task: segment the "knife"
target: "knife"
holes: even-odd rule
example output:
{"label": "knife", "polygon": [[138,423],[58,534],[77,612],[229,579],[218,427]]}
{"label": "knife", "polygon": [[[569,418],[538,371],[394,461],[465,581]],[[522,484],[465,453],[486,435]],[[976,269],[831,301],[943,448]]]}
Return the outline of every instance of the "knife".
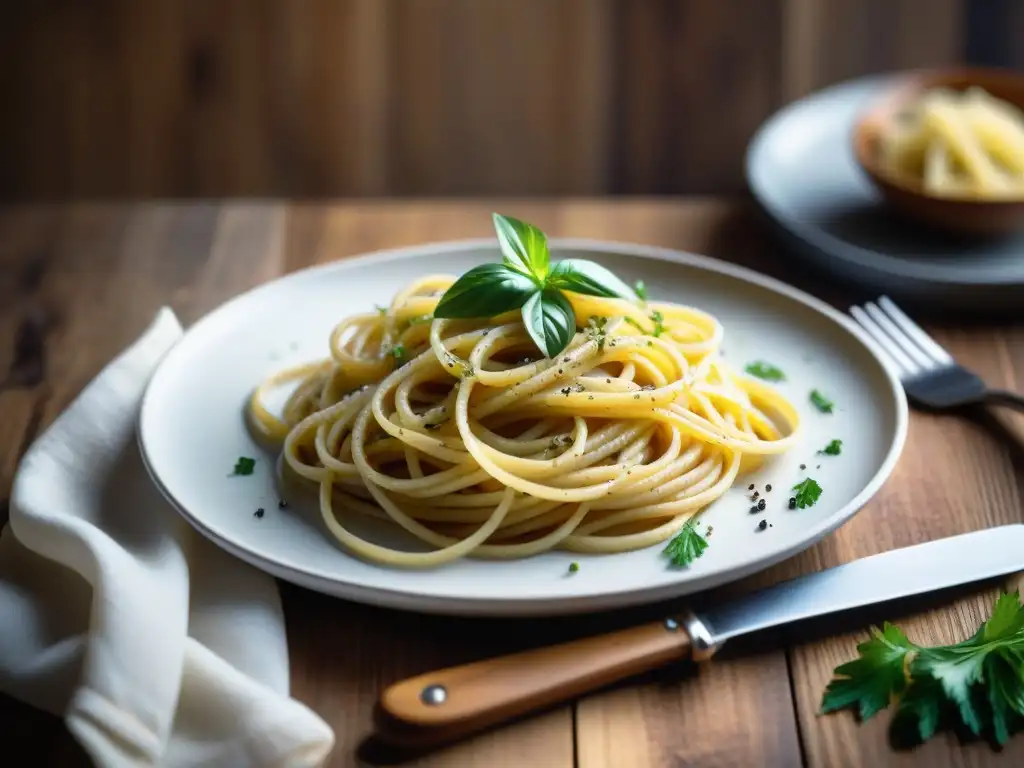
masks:
{"label": "knife", "polygon": [[423,674],[391,685],[382,692],[375,711],[378,738],[401,747],[427,747],[446,743],[674,661],[688,659],[701,663],[711,659],[724,643],[739,636],[803,620],[1003,576],[1024,569],[1024,525],[1013,524],[947,538],[882,553],[787,581],[696,613],[686,609],[658,621],[623,630]]}

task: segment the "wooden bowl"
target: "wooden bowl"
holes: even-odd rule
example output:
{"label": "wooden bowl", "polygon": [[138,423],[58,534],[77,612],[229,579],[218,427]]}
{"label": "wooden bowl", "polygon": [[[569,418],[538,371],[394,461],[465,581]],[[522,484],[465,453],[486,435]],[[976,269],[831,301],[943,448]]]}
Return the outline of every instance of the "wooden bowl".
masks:
{"label": "wooden bowl", "polygon": [[990,236],[1009,233],[1024,228],[1024,200],[983,200],[944,198],[928,194],[920,185],[884,174],[878,161],[879,142],[882,131],[900,110],[928,90],[940,87],[960,92],[971,86],[981,87],[995,97],[1024,109],[1024,73],[996,69],[956,68],[941,70],[929,70],[909,73],[902,82],[880,97],[857,121],[853,135],[853,147],[857,162],[892,207],[909,218],[950,233]]}

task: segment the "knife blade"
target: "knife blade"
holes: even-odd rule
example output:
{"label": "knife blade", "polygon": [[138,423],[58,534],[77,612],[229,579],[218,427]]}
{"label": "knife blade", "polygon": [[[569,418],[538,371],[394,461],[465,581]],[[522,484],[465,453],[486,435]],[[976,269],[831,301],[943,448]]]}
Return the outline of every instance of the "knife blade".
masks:
{"label": "knife blade", "polygon": [[677,660],[708,661],[730,638],[795,622],[999,577],[1024,569],[1024,524],[1015,524],[969,533],[890,551],[796,578],[701,611],[683,610],[662,620],[619,631],[419,675],[391,685],[382,692],[374,712],[378,738],[396,745],[419,748],[446,743]]}

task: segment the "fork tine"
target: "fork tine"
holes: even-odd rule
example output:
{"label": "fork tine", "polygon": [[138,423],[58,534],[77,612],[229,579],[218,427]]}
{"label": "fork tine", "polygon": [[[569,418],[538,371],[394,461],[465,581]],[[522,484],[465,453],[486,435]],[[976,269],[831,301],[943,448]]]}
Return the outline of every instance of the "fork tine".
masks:
{"label": "fork tine", "polygon": [[878,304],[881,308],[904,332],[916,342],[919,347],[937,361],[950,364],[954,362],[950,354],[935,341],[886,296],[878,298]]}
{"label": "fork tine", "polygon": [[854,306],[849,309],[851,315],[880,346],[888,359],[894,364],[901,379],[916,372],[920,369],[911,359],[907,357],[895,342],[890,339],[877,323],[859,306]]}
{"label": "fork tine", "polygon": [[927,356],[874,302],[867,302],[864,307],[865,311],[871,316],[886,333],[915,363],[921,370],[927,370],[936,367],[936,363]]}

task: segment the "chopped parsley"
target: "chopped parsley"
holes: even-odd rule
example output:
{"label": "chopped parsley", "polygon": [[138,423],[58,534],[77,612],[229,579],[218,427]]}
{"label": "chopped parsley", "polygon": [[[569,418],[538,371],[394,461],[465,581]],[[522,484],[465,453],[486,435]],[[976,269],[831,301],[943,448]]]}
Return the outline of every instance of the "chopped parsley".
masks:
{"label": "chopped parsley", "polygon": [[792,490],[795,491],[795,504],[797,508],[803,509],[807,507],[812,506],[817,502],[822,493],[822,487],[812,478],[807,478],[794,486]]}
{"label": "chopped parsley", "polygon": [[580,567],[578,562],[571,562],[568,567],[569,573],[575,573],[579,571]]}
{"label": "chopped parsley", "polygon": [[831,414],[833,411],[834,403],[828,399],[816,389],[810,392],[810,400],[815,407],[822,413]]}
{"label": "chopped parsley", "polygon": [[660,311],[653,311],[650,318],[654,326],[651,335],[657,338],[667,330],[663,324],[664,318]]}
{"label": "chopped parsley", "polygon": [[603,351],[607,336],[606,329],[608,317],[592,317],[588,319],[588,327],[587,332],[590,339],[597,342],[598,351]]}
{"label": "chopped parsley", "polygon": [[626,322],[635,328],[642,333],[646,333],[646,332],[642,325],[637,321],[633,318],[628,316],[624,318],[625,322]]}
{"label": "chopped parsley", "polygon": [[256,461],[254,458],[246,457],[238,457],[231,476],[248,476],[253,474]]}
{"label": "chopped parsley", "polygon": [[374,306],[378,313],[382,316],[386,315],[388,311],[388,308],[380,305],[375,304]]}
{"label": "chopped parsley", "polygon": [[833,439],[823,449],[817,452],[820,454],[831,456],[837,456],[841,454],[842,444],[842,440],[837,439]]}
{"label": "chopped parsley", "polygon": [[648,297],[648,294],[646,286],[643,280],[637,280],[634,285],[634,290],[637,296],[643,301],[647,301]]}
{"label": "chopped parsley", "polygon": [[764,380],[773,382],[784,381],[786,377],[783,371],[775,366],[763,361],[756,361],[745,366],[745,371],[751,375]]}
{"label": "chopped parsley", "polygon": [[705,537],[701,535],[692,521],[687,521],[677,535],[669,541],[663,552],[673,566],[678,567],[686,567],[701,556],[708,547],[708,543]]}
{"label": "chopped parsley", "polygon": [[395,344],[389,351],[389,353],[396,361],[397,365],[402,366],[407,360],[407,351],[403,344]]}
{"label": "chopped parsley", "polygon": [[902,630],[886,622],[881,630],[873,627],[870,639],[857,646],[858,657],[836,668],[834,677],[825,690],[821,706],[823,714],[853,708],[863,722],[895,702],[896,710],[890,727],[895,743],[922,742],[932,737],[941,724],[962,725],[976,736],[986,736],[1002,747],[1010,735],[1024,726],[1024,610],[1018,592],[1002,595],[996,600],[991,616],[972,637],[954,645],[920,646],[909,640]]}

